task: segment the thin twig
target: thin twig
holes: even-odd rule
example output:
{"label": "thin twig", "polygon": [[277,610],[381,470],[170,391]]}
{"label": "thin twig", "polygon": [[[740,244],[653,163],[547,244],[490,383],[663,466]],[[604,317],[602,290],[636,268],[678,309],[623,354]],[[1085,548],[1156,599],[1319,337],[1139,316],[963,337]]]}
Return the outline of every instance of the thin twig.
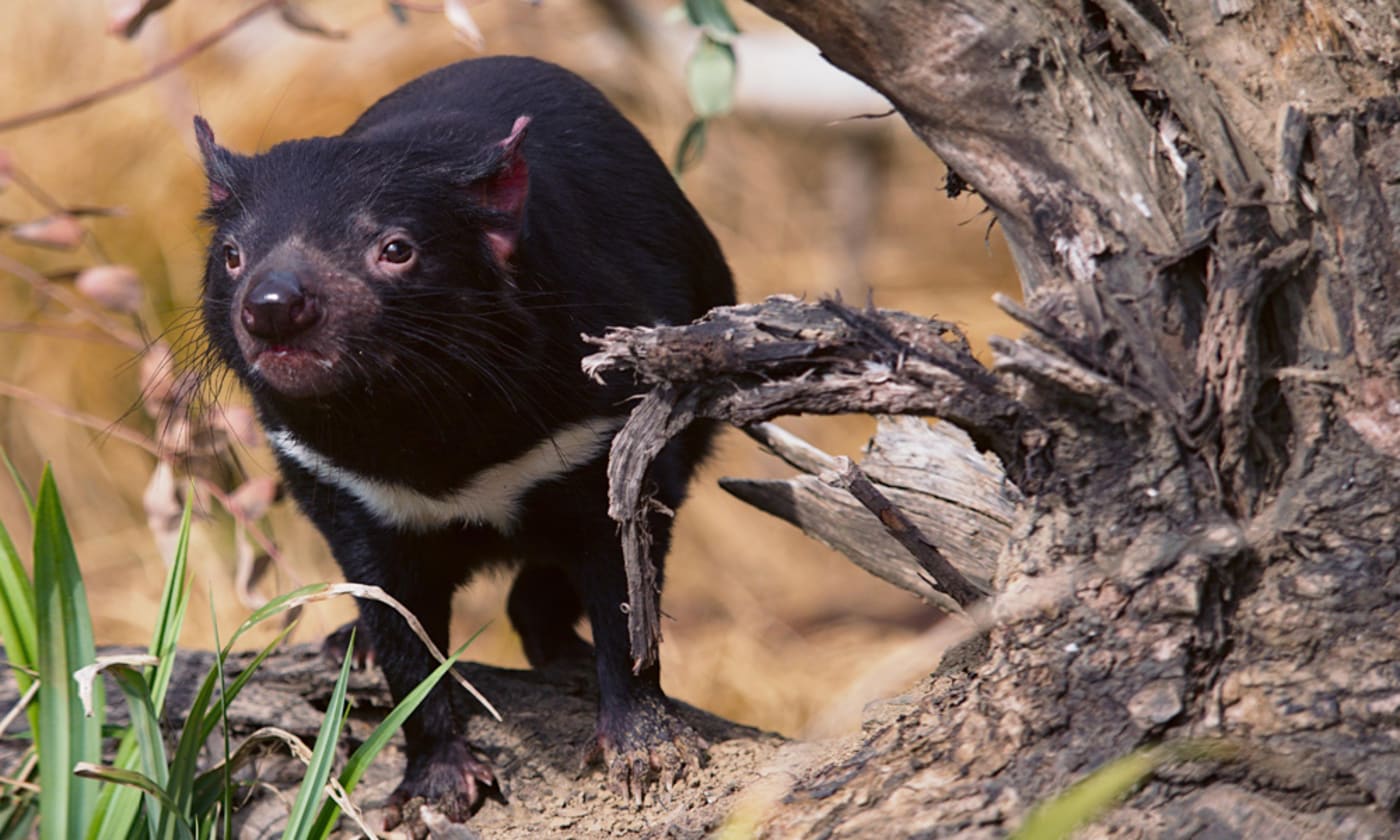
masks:
{"label": "thin twig", "polygon": [[213,497],[234,519],[237,525],[252,537],[254,541],[280,571],[285,574],[295,587],[303,586],[303,581],[285,561],[274,541],[259,528],[255,522],[244,514],[240,506],[225,492],[213,482],[194,475],[192,479],[198,488]]}
{"label": "thin twig", "polygon": [[838,457],[839,469],[822,474],[820,478],[824,483],[847,490],[879,519],[889,533],[912,554],[931,579],[930,583],[965,608],[981,598],[983,593],[961,574],[922,533],[916,525],[866,477],[863,471],[850,458]]}
{"label": "thin twig", "polygon": [[215,44],[262,13],[282,5],[286,0],[262,0],[227,23],[192,43],[183,49],[157,62],[146,72],[84,94],[62,103],[41,108],[0,120],[0,133],[71,113],[134,89],[171,71]]}
{"label": "thin twig", "polygon": [[135,351],[145,351],[147,343],[139,334],[130,330],[76,293],[61,285],[57,284],[20,261],[0,255],[0,270],[20,278],[31,285],[38,293],[56,300],[107,333],[123,345]]}
{"label": "thin twig", "polygon": [[113,344],[123,347],[129,346],[109,334],[60,326],[22,322],[0,321],[0,333],[24,334],[58,338],[69,340]]}
{"label": "thin twig", "polygon": [[147,436],[120,424],[100,417],[75,410],[63,405],[40,394],[10,383],[0,381],[0,396],[5,396],[30,402],[40,408],[70,421],[96,430],[104,434],[139,447],[158,457],[160,453],[157,444]]}

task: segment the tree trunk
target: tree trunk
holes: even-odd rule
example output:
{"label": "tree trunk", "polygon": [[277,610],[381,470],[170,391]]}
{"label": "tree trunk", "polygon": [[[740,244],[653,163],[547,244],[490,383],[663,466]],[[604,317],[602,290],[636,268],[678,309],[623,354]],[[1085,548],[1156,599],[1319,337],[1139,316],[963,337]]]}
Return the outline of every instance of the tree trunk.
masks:
{"label": "tree trunk", "polygon": [[1037,466],[1005,465],[1027,498],[998,565],[997,589],[1016,593],[1068,581],[1068,594],[1031,611],[1005,611],[979,661],[935,673],[917,694],[877,711],[847,750],[793,769],[794,783],[762,818],[769,836],[998,835],[1085,772],[1147,744],[1209,737],[1229,746],[1228,759],[1165,764],[1101,825],[1129,836],[1193,836],[1209,826],[1248,836],[1395,836],[1400,830],[1400,317],[1400,27],[1393,4],[1272,0],[925,1],[753,0],[890,99],[918,135],[994,210],[1021,272],[1027,307],[1008,305],[1031,330],[1025,340],[994,343],[996,388],[1015,395],[1023,415],[1016,429],[989,428],[955,402],[932,410],[963,427],[980,447],[1037,459]]}

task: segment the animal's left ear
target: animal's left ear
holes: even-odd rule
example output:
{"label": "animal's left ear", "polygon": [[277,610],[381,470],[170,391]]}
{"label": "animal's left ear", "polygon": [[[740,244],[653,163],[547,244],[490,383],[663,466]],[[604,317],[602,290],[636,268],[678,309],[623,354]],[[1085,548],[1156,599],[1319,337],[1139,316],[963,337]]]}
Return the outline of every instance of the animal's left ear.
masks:
{"label": "animal's left ear", "polygon": [[504,266],[514,255],[521,233],[529,185],[529,172],[522,145],[531,117],[521,116],[515,120],[509,136],[497,143],[498,154],[490,172],[473,182],[471,186],[476,198],[483,208],[493,212],[497,218],[486,230],[487,241],[496,259]]}

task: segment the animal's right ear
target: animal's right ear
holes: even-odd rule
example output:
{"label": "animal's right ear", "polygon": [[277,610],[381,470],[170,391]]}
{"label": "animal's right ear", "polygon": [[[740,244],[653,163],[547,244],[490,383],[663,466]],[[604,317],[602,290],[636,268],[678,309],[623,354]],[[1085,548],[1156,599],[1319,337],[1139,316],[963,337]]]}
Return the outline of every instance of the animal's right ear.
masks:
{"label": "animal's right ear", "polygon": [[194,127],[198,145],[202,156],[206,175],[209,201],[212,206],[220,204],[232,197],[235,178],[233,161],[235,155],[217,144],[212,129],[203,117],[196,115],[194,119]]}

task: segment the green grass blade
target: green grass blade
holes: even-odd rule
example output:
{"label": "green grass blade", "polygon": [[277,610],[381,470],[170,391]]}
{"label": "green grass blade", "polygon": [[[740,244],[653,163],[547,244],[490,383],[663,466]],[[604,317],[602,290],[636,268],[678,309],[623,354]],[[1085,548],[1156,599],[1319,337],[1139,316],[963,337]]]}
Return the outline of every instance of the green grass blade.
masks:
{"label": "green grass blade", "polygon": [[4,806],[0,810],[0,840],[29,840],[34,834],[34,823],[39,814],[35,795],[28,791],[12,789],[5,792]]}
{"label": "green grass blade", "polygon": [[1135,751],[1109,762],[1052,799],[1035,807],[1018,830],[1010,836],[1010,840],[1059,840],[1070,837],[1075,830],[1102,815],[1117,804],[1161,764],[1166,755],[1162,749],[1150,748]]}
{"label": "green grass blade", "polygon": [[[202,825],[204,815],[213,807],[214,802],[196,791],[196,770],[199,753],[220,722],[220,717],[213,705],[214,690],[221,682],[222,659],[220,655],[207,675],[191,706],[170,766],[170,785],[168,789],[180,815],[185,819]],[[286,627],[262,649],[234,680],[226,686],[224,693],[227,702],[231,703],[267,657],[282,644],[294,628]],[[174,827],[167,821],[162,823],[161,836],[169,836]],[[227,791],[227,785],[219,785],[220,791]]]}
{"label": "green grass blade", "polygon": [[[150,698],[154,713],[158,717],[161,712],[176,658],[176,645],[187,607],[189,590],[187,578],[188,551],[191,517],[190,493],[184,508],[174,559],[165,580],[157,622],[149,650],[160,661],[147,675],[151,689]],[[103,788],[97,807],[96,816],[87,833],[87,840],[104,840],[108,838],[127,836],[141,807],[142,794],[136,788],[120,785],[108,785]],[[142,761],[145,751],[138,748],[137,731],[133,728],[126,733],[119,744],[113,766],[131,771]],[[153,811],[147,809],[148,821]],[[160,836],[157,831],[149,836]]]}
{"label": "green grass blade", "polygon": [[189,587],[187,577],[187,569],[193,493],[186,496],[174,558],[164,584],[157,621],[149,652],[160,660],[151,676],[151,697],[156,711],[161,712],[175,662],[176,647],[188,604]]}
{"label": "green grass blade", "polygon": [[38,669],[42,686],[39,696],[39,725],[41,840],[80,836],[93,817],[99,785],[93,781],[76,779],[71,772],[79,761],[100,761],[103,692],[100,680],[94,686],[94,716],[85,716],[73,678],[74,671],[95,661],[95,647],[87,602],[71,538],[50,469],[44,470],[34,517],[34,550],[36,614],[43,617],[42,631],[38,635]]}
{"label": "green grass blade", "polygon": [[[147,796],[167,812],[174,813],[175,804],[160,784],[139,772],[121,768],[85,763],[81,763],[75,770],[75,774],[83,778],[97,780],[128,787],[138,791]],[[182,840],[192,840],[193,836],[187,823],[180,821],[175,835]]]}
{"label": "green grass blade", "polygon": [[199,755],[208,732],[212,731],[213,725],[206,726],[212,699],[218,681],[219,659],[207,674],[189,709],[170,764],[168,793],[174,807],[162,820],[158,837],[165,838],[174,836],[174,819],[192,820],[193,781]]}
{"label": "green grass blade", "polygon": [[[108,838],[127,837],[131,832],[142,804],[142,794],[138,789],[121,785],[105,785],[100,793],[94,817],[87,830],[86,840],[104,840]],[[133,769],[140,762],[139,747],[135,731],[129,728],[119,743],[112,766],[123,769]]]}
{"label": "green grass blade", "polygon": [[[108,669],[113,675],[126,700],[131,720],[131,727],[136,736],[143,775],[161,789],[161,798],[168,801],[164,793],[168,780],[168,770],[164,745],[157,715],[149,687],[144,676],[139,670],[126,666],[117,666]],[[147,822],[152,837],[156,836],[159,828],[159,810],[157,801],[147,801]],[[124,771],[128,768],[114,768]]]}
{"label": "green grass blade", "polygon": [[[283,629],[272,641],[268,643],[225,689],[226,703],[230,705],[255,674],[257,669],[267,657],[283,643],[294,627],[290,626]],[[219,722],[217,718],[210,715],[206,721],[200,738],[201,742],[208,739]]]}
{"label": "green grass blade", "polygon": [[0,446],[0,457],[12,481],[17,489],[30,517],[34,516],[35,507],[33,499],[26,483],[4,448]]}
{"label": "green grass blade", "polygon": [[[348,794],[352,792],[373,760],[437,684],[485,628],[475,633],[411,691],[385,718],[348,759],[339,778],[342,787]],[[325,840],[333,829],[341,807],[331,799],[324,803],[308,836],[314,840]]]}
{"label": "green grass blade", "polygon": [[353,630],[332,697],[321,726],[306,774],[301,783],[284,832],[284,837],[293,840],[303,840],[310,836],[316,822],[312,815],[317,813],[316,805],[321,799],[333,765],[347,706],[345,698],[353,656],[354,636]]}
{"label": "green grass blade", "polygon": [[227,659],[232,646],[233,639],[226,649],[219,642],[219,628],[212,596],[209,605],[217,652],[216,659],[216,667],[220,688],[218,704],[220,731],[222,737],[223,757],[223,783],[220,788],[221,798],[221,813],[223,821],[223,836],[232,837],[232,799],[233,781],[230,773],[232,760],[227,711],[232,700],[228,695],[225,673]]}
{"label": "green grass blade", "polygon": [[[33,682],[33,678],[22,670],[36,671],[38,664],[37,624],[34,588],[6,528],[0,522],[0,636],[3,640],[7,658],[11,664],[19,667],[13,670],[19,695],[23,695]],[[38,717],[38,706],[33,704],[27,711],[31,731],[37,731]]]}

